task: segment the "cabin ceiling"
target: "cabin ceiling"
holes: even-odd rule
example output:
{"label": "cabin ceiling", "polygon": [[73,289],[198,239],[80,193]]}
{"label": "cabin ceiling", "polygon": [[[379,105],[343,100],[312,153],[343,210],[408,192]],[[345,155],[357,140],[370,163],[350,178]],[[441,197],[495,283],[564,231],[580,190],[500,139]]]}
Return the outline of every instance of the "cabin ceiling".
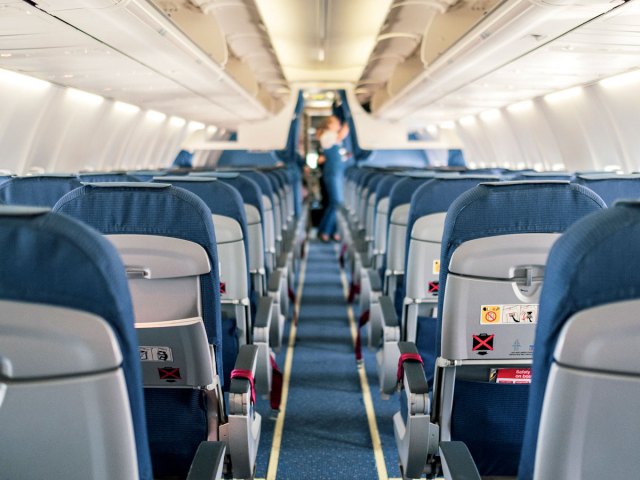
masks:
{"label": "cabin ceiling", "polygon": [[355,83],[359,78],[376,43],[376,39],[392,0],[255,0],[287,79],[291,82],[307,82],[317,84],[336,82]]}
{"label": "cabin ceiling", "polygon": [[640,0],[281,0],[35,0],[0,0],[0,68],[14,70],[65,86],[73,87],[187,119],[234,129],[241,124],[263,120],[277,113],[289,98],[292,88],[322,89],[353,84],[358,101],[370,104],[371,112],[379,118],[419,125],[449,120],[503,106],[640,67]]}

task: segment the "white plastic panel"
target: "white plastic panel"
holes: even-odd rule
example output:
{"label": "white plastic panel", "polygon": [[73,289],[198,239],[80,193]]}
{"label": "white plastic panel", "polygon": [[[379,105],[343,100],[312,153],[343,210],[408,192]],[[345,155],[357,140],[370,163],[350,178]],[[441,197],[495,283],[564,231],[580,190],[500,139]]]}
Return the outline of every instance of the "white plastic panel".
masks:
{"label": "white plastic panel", "polygon": [[0,459],[3,477],[8,479],[39,480],[46,478],[72,480],[92,480],[138,479],[138,470],[135,441],[124,377],[120,370],[107,373],[58,380],[9,383],[0,382]]}
{"label": "white plastic panel", "polygon": [[569,319],[563,328],[555,349],[554,355],[555,361],[564,366],[586,370],[632,375],[640,377],[640,358],[634,353],[640,341],[640,325],[638,321],[637,313],[640,308],[640,299],[620,302],[610,303],[578,312]]}
{"label": "white plastic panel", "polygon": [[150,279],[163,279],[202,275],[210,271],[211,267],[206,251],[199,244],[181,239],[170,237],[147,235],[105,235],[107,239],[111,241],[118,250],[127,270],[133,267],[139,267],[145,270],[144,277]]}
{"label": "white plastic panel", "polygon": [[217,251],[219,260],[220,289],[221,297],[223,300],[248,298],[248,287],[247,280],[248,276],[245,249],[241,227],[236,221],[228,217],[217,215],[212,215],[216,234]]}
{"label": "white plastic panel", "polygon": [[395,273],[404,273],[406,234],[410,204],[403,204],[393,209],[391,213],[387,246],[387,268]]}
{"label": "white plastic panel", "polygon": [[528,266],[545,266],[550,249],[560,235],[547,233],[543,234],[528,233],[530,234],[520,234],[485,237],[465,242],[456,249],[451,257],[449,268],[450,273],[476,277],[503,279],[510,279],[517,275],[517,268]]}
{"label": "white plastic panel", "polygon": [[121,364],[122,358],[118,344],[111,328],[101,317],[83,311],[43,304],[0,300],[0,322],[2,326],[0,333],[0,376],[14,380],[21,380],[93,373],[116,368]]}
{"label": "white plastic panel", "polygon": [[572,480],[578,478],[586,480],[599,480],[603,478],[618,479],[635,478],[640,468],[640,458],[637,454],[640,444],[638,440],[640,397],[640,379],[637,374],[633,376],[612,374],[607,375],[599,373],[560,367],[553,364],[547,384],[544,405],[542,411],[536,454],[534,480],[556,479],[561,480]]}

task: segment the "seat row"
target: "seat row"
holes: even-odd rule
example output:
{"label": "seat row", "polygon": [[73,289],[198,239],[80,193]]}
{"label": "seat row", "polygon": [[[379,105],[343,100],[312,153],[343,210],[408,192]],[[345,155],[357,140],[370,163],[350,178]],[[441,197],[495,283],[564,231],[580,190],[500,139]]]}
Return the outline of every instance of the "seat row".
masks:
{"label": "seat row", "polygon": [[[280,348],[292,283],[304,236],[305,210],[296,214],[293,179],[279,171],[248,170],[155,176],[140,182],[123,181],[79,183],[76,176],[14,177],[0,185],[0,211],[1,268],[0,291],[2,324],[9,327],[0,334],[2,369],[0,376],[0,461],[10,478],[160,478],[165,477],[220,478],[223,471],[235,478],[252,478],[260,434],[261,418],[255,408],[256,394],[271,395],[271,407],[278,409],[281,384],[273,350]],[[32,418],[48,418],[35,429]]]}
{"label": "seat row", "polygon": [[[384,396],[401,389],[399,410],[393,419],[398,452],[405,479],[442,473],[453,478],[475,478],[479,475],[530,478],[597,478],[615,471],[618,479],[628,477],[640,467],[627,442],[637,446],[630,428],[601,452],[596,439],[608,438],[624,424],[593,421],[587,416],[610,403],[622,409],[610,419],[619,421],[631,411],[631,423],[638,427],[637,415],[630,407],[638,403],[631,395],[640,373],[636,361],[620,353],[625,365],[613,365],[607,355],[640,333],[630,318],[610,335],[606,326],[595,329],[594,320],[605,311],[629,311],[639,295],[633,245],[624,246],[618,231],[624,231],[632,239],[640,233],[640,177],[633,175],[588,174],[571,179],[533,173],[521,180],[481,172],[387,171],[354,168],[347,175],[347,199],[339,221],[342,235],[352,244],[342,250],[352,278],[352,294],[360,300],[360,326],[366,326],[367,345],[375,351],[380,389]],[[618,249],[626,250],[611,268],[605,267]],[[629,199],[608,210],[604,199]],[[604,383],[620,389],[597,392]],[[558,455],[562,449],[570,449],[575,455]],[[362,358],[358,343],[355,357]],[[619,395],[628,404],[623,410]],[[581,415],[569,415],[577,407]]]}

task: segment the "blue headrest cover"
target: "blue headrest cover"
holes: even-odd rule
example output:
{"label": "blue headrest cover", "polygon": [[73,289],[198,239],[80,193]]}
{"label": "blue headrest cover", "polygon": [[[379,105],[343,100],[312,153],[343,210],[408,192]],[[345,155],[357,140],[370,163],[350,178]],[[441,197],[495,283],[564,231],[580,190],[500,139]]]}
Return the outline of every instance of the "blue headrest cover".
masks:
{"label": "blue headrest cover", "polygon": [[47,207],[50,208],[64,195],[70,191],[81,186],[79,179],[74,176],[48,176],[41,176],[15,177],[0,185],[0,203],[9,204],[16,204]]}

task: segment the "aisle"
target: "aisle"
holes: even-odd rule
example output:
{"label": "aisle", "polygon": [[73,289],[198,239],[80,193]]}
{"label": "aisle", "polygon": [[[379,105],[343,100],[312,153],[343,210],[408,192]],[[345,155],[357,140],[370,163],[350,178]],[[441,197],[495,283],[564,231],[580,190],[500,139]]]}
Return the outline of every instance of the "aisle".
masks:
{"label": "aisle", "polygon": [[310,246],[291,373],[290,385],[277,474],[277,479],[334,479],[338,478],[367,479],[378,478],[369,428],[363,403],[359,377],[355,362],[344,297],[334,246],[315,242]]}

